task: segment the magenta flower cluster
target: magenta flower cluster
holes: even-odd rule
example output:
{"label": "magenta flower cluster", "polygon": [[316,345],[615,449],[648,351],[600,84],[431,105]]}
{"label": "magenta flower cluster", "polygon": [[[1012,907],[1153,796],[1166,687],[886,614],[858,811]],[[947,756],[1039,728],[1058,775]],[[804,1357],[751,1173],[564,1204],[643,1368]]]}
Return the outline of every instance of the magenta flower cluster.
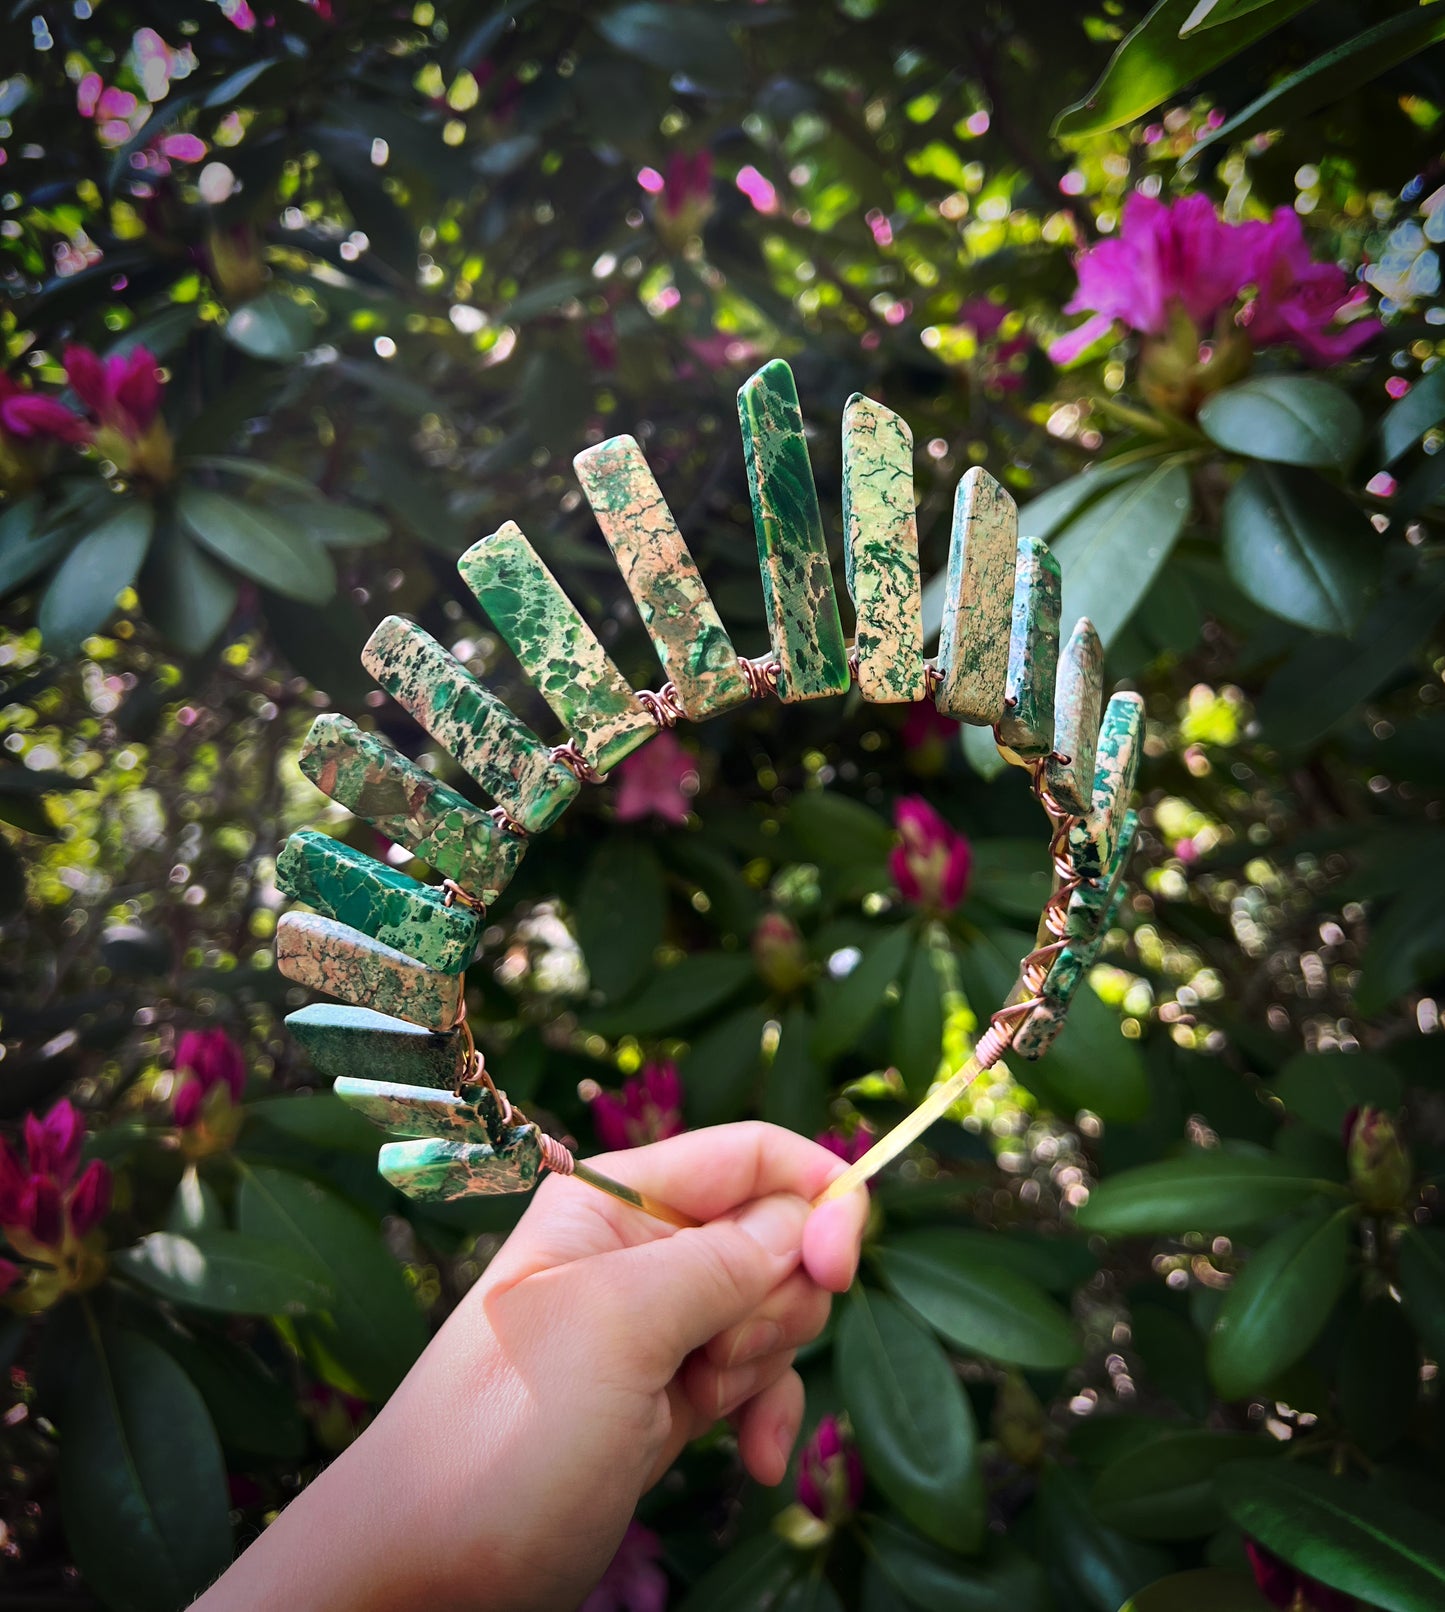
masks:
{"label": "magenta flower cluster", "polygon": [[[0,1138],[0,1232],[13,1250],[24,1258],[54,1265],[65,1251],[95,1228],[110,1205],[111,1179],[107,1165],[95,1160],[81,1172],[79,1167],[84,1137],[83,1117],[68,1099],[61,1099],[41,1118],[32,1113],[23,1121],[24,1157]],[[24,1267],[0,1257],[0,1293],[7,1290],[23,1278]]]}
{"label": "magenta flower cluster", "polygon": [[1203,335],[1222,311],[1236,306],[1235,322],[1255,349],[1289,344],[1311,365],[1339,363],[1380,330],[1379,322],[1367,317],[1339,326],[1337,318],[1364,299],[1363,287],[1352,290],[1345,272],[1337,264],[1317,262],[1312,256],[1298,215],[1288,208],[1278,209],[1270,221],[1224,222],[1204,195],[1187,196],[1168,203],[1135,192],[1124,204],[1119,234],[1084,251],[1077,260],[1078,288],[1063,311],[1093,316],[1050,346],[1049,355],[1058,364],[1071,362],[1120,323],[1144,335],[1163,337],[1180,314]]}
{"label": "magenta flower cluster", "polygon": [[243,1096],[247,1075],[244,1055],[240,1047],[222,1028],[185,1032],[177,1044],[174,1062],[179,1077],[172,1099],[172,1114],[176,1124],[183,1128],[194,1125],[201,1116],[208,1095],[216,1088],[225,1087],[233,1104],[238,1104]]}
{"label": "magenta flower cluster", "polygon": [[922,797],[902,797],[895,804],[894,823],[902,839],[889,855],[889,870],[897,888],[907,901],[940,912],[950,912],[959,905],[966,892],[973,859],[968,839],[957,831]]}
{"label": "magenta flower cluster", "polygon": [[607,1150],[622,1150],[679,1135],[686,1129],[682,1111],[683,1087],[676,1066],[671,1061],[646,1064],[638,1076],[626,1082],[619,1092],[599,1091],[590,1099],[590,1110],[600,1142]]}
{"label": "magenta flower cluster", "polygon": [[826,1415],[819,1423],[813,1436],[804,1448],[800,1461],[796,1489],[798,1501],[820,1521],[833,1526],[852,1513],[861,1502],[864,1488],[864,1469],[858,1450],[846,1434],[838,1418]]}

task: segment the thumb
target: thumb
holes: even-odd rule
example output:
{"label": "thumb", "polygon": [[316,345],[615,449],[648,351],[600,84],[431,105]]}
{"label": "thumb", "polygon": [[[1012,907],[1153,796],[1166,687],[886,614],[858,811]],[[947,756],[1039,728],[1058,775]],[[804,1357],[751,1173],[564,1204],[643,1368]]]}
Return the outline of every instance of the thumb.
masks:
{"label": "thumb", "polygon": [[637,1346],[656,1364],[663,1381],[671,1377],[686,1356],[720,1332],[742,1321],[800,1264],[803,1232],[811,1207],[799,1196],[775,1195],[754,1201],[736,1214],[591,1261],[608,1309],[619,1308],[630,1320]]}

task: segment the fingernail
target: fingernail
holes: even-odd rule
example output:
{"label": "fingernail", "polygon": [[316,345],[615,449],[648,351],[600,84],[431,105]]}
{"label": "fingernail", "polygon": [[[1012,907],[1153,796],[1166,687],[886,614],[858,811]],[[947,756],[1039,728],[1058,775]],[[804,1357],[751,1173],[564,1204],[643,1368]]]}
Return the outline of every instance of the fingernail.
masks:
{"label": "fingernail", "polygon": [[803,1228],[809,1208],[801,1199],[780,1195],[757,1201],[744,1210],[737,1223],[749,1236],[769,1253],[779,1255],[798,1253],[801,1249]]}
{"label": "fingernail", "polygon": [[776,1322],[769,1320],[759,1320],[740,1333],[729,1358],[728,1365],[734,1366],[753,1361],[776,1350],[782,1342],[782,1329]]}

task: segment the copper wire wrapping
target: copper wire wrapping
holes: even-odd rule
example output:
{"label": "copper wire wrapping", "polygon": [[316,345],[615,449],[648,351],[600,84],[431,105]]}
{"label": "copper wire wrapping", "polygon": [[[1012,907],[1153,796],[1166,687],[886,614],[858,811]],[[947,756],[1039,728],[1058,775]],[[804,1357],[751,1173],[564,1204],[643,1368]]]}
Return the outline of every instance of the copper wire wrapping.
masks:
{"label": "copper wire wrapping", "polygon": [[750,695],[755,699],[776,693],[777,685],[781,670],[779,662],[771,658],[761,658],[756,661],[741,657],[739,663],[749,686]]}
{"label": "copper wire wrapping", "polygon": [[460,904],[479,915],[485,915],[488,907],[481,899],[471,894],[451,878],[444,878],[440,886],[444,892],[444,905],[449,906]]}
{"label": "copper wire wrapping", "polygon": [[669,730],[686,718],[686,713],[678,700],[675,683],[670,680],[658,691],[640,690],[637,697],[659,728]]}
{"label": "copper wire wrapping", "polygon": [[552,748],[549,754],[552,761],[566,766],[582,783],[599,784],[605,781],[608,775],[597,771],[582,753],[573,739],[569,739],[564,743]]}

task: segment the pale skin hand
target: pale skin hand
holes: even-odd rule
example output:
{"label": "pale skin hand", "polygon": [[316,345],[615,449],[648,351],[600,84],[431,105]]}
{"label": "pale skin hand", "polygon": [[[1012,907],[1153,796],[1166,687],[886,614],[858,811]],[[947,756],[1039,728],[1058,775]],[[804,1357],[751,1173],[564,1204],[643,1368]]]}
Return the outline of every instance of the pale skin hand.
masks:
{"label": "pale skin hand", "polygon": [[575,1181],[546,1179],[505,1246],[365,1434],[299,1496],[198,1603],[199,1612],[248,1612],[273,1605],[294,1612],[378,1612],[425,1606],[431,1611],[537,1612],[575,1607],[608,1565],[641,1494],[667,1470],[685,1444],[728,1415],[747,1471],[765,1485],[781,1482],[801,1423],[804,1389],[792,1366],[794,1351],[822,1331],[832,1293],[845,1291],[854,1274],[868,1204],[861,1190],[810,1212],[807,1205],[845,1166],[823,1147],[775,1127],[750,1122],[697,1132],[595,1161],[602,1170],[706,1222],[695,1230],[675,1231]]}

